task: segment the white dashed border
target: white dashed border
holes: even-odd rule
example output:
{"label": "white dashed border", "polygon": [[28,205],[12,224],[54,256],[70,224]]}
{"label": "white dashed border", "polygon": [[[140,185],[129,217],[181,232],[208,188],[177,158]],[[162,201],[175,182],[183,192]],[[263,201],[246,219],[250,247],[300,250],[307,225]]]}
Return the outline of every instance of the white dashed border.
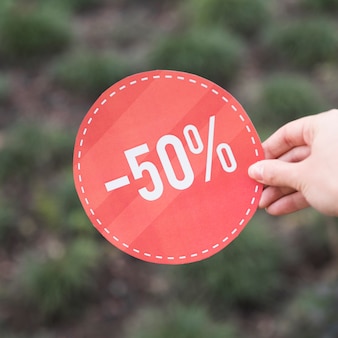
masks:
{"label": "white dashed border", "polygon": [[[78,174],[73,176],[77,177],[82,197],[90,213],[94,218],[96,222],[100,227],[104,224],[102,222],[97,216],[91,205],[84,186],[81,171],[81,161],[83,152],[82,150],[85,143],[85,138],[95,117],[100,113],[100,109],[109,101],[105,97],[98,105],[90,116],[86,116],[86,123],[83,124],[83,129],[79,131],[78,144],[79,150],[78,150],[75,168],[77,168]],[[164,263],[166,261],[170,262],[179,260],[183,262],[188,259],[193,259],[207,254],[218,249],[223,244],[230,240],[228,236],[222,239],[220,243],[215,243],[209,248],[204,249],[199,252],[195,252],[188,255],[181,255],[177,257],[171,256],[164,257],[164,256],[142,251],[136,248],[132,248],[126,243],[122,241],[108,230],[105,226],[102,230],[108,235],[117,243],[130,250],[141,258],[151,258]],[[194,85],[198,85],[207,90],[211,90],[212,93],[226,103],[229,104],[229,100],[217,90],[204,82],[200,82],[190,77],[187,72],[184,76],[180,75],[166,74],[161,73],[151,76],[145,76],[138,80],[134,80],[120,86],[118,90],[112,91],[109,95],[110,99],[114,97],[131,86],[137,85],[138,83],[165,78],[164,79],[173,80],[186,81]],[[239,222],[237,226],[241,227],[245,223],[246,219],[252,217],[251,215],[255,212],[253,205],[254,206],[257,200],[257,195],[259,191],[259,185],[257,184],[253,192],[253,196],[251,200],[251,206],[246,210],[245,215]],[[242,123],[244,123],[247,132],[254,147],[255,156],[258,158],[260,153],[257,145],[261,142],[257,142],[255,136],[243,115],[239,113],[238,116]],[[235,236],[238,231],[238,227],[235,226],[230,235]],[[230,105],[233,112],[238,113],[237,107],[233,104]]]}

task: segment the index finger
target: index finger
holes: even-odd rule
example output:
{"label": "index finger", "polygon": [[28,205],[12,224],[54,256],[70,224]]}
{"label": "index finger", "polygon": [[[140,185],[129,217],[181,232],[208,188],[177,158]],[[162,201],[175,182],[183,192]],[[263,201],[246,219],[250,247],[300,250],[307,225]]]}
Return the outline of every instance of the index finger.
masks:
{"label": "index finger", "polygon": [[306,145],[310,145],[311,143],[313,132],[313,122],[314,116],[307,116],[288,123],[283,126],[270,136],[267,140],[262,143],[265,154],[266,159],[276,159],[296,147]]}

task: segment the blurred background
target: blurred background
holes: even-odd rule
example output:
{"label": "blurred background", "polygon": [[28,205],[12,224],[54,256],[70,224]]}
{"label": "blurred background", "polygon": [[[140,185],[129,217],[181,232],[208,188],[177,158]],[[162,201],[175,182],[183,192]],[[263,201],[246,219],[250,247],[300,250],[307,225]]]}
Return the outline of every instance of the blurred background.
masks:
{"label": "blurred background", "polygon": [[159,68],[187,71],[207,78],[224,87],[240,101],[253,121],[262,140],[287,121],[338,106],[338,0],[47,0],[0,0],[0,337],[28,337],[207,338],[275,337],[338,338],[338,219],[325,217],[310,209],[283,217],[271,217],[260,210],[236,241],[217,255],[205,261],[184,266],[160,266],[139,261],[120,252],[103,239],[88,221],[75,192],[72,176],[72,154],[77,129],[88,110],[100,93],[120,79],[136,72]]}

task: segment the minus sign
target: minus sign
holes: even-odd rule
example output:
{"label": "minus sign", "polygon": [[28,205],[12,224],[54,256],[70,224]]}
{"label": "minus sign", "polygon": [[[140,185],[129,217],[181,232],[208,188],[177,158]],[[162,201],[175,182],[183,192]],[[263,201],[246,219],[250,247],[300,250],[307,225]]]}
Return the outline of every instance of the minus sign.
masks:
{"label": "minus sign", "polygon": [[128,176],[124,176],[113,180],[106,183],[105,182],[105,186],[108,193],[109,192],[120,188],[126,186],[130,184],[130,180],[129,180]]}

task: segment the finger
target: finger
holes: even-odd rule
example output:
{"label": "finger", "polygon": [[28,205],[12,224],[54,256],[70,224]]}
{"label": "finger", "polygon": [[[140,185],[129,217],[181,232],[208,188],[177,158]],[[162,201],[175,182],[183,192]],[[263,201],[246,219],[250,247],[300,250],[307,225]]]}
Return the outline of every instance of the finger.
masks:
{"label": "finger", "polygon": [[295,147],[307,145],[311,144],[312,137],[313,131],[313,124],[311,123],[314,117],[312,116],[309,116],[293,121],[285,125],[279,129],[264,142],[263,143],[263,147],[266,159],[273,159],[278,158],[282,155],[286,153],[290,150]]}
{"label": "finger", "polygon": [[303,160],[309,156],[311,152],[311,150],[309,146],[299,146],[292,149],[279,157],[279,161],[280,160],[287,162],[299,162]]}
{"label": "finger", "polygon": [[279,160],[264,160],[257,162],[249,167],[248,172],[249,176],[253,179],[268,186],[287,187],[292,188],[299,191],[301,186],[302,178],[301,162],[297,163],[290,163]]}
{"label": "finger", "polygon": [[285,196],[266,207],[266,211],[270,214],[275,216],[279,216],[287,214],[301,210],[306,208],[309,207],[309,204],[304,197],[300,192],[295,192],[295,193]]}
{"label": "finger", "polygon": [[270,205],[283,197],[293,193],[295,192],[295,190],[291,188],[286,187],[267,187],[267,188],[263,190],[260,200],[259,204],[259,208],[263,208],[262,209],[266,208]]}

